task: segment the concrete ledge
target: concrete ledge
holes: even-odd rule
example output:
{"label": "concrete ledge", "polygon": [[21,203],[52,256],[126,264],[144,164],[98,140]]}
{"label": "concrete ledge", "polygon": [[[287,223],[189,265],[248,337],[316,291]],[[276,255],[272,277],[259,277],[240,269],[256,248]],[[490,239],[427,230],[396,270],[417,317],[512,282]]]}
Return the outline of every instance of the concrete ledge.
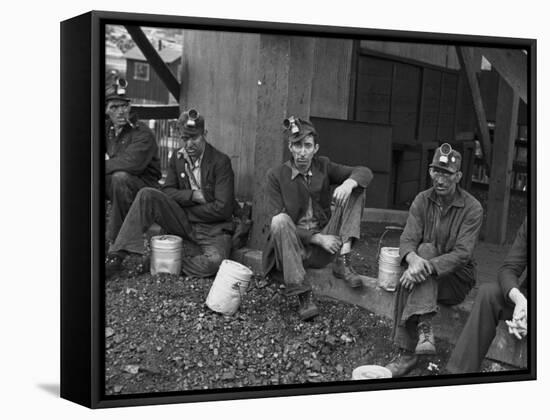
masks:
{"label": "concrete ledge", "polygon": [[[332,276],[332,268],[329,266],[322,269],[309,269],[308,271],[315,294],[328,297],[362,307],[376,314],[391,319],[393,318],[394,294],[377,286],[377,279],[362,275],[363,286],[358,288],[351,288],[342,280]],[[455,344],[470,313],[477,290],[473,290],[461,304],[453,306],[440,306],[440,310],[433,323],[435,333],[438,337],[446,339],[451,343]],[[493,360],[506,363],[510,365],[522,368],[526,367],[527,355],[525,341],[520,342],[508,334],[504,323],[501,323],[491,347],[486,357]],[[262,251],[243,248],[233,252],[232,259],[250,267],[257,275],[262,275],[261,267]]]}
{"label": "concrete ledge", "polygon": [[363,214],[362,218],[362,222],[369,222],[384,223],[400,225],[405,226],[408,215],[408,211],[394,210],[389,209],[369,208],[365,208]]}

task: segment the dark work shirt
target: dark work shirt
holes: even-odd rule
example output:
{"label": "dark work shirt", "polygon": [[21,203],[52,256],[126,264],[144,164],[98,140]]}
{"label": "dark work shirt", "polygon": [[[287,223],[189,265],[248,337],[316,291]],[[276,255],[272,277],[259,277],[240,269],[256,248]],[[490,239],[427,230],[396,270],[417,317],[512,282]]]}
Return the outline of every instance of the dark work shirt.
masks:
{"label": "dark work shirt", "polygon": [[410,208],[405,228],[400,238],[400,256],[402,260],[411,252],[416,252],[420,243],[432,243],[436,248],[439,255],[429,260],[438,275],[454,272],[467,265],[473,265],[473,252],[477,242],[483,218],[483,210],[481,204],[469,193],[457,186],[453,200],[446,210],[437,202],[437,194],[433,188],[420,192],[414,200]]}
{"label": "dark work shirt", "polygon": [[527,219],[525,219],[522,224],[517,233],[514,241],[498,273],[498,279],[502,292],[506,299],[509,299],[508,294],[512,288],[519,288],[519,278],[526,268],[528,259],[527,250]]}

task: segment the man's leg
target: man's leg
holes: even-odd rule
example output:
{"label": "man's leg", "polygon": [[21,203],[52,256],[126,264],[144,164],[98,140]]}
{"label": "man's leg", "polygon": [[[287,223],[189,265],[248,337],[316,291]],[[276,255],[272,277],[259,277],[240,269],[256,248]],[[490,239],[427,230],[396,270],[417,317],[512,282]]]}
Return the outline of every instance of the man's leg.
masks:
{"label": "man's leg", "polygon": [[138,193],[124,221],[115,241],[110,248],[110,253],[121,252],[121,251],[139,254],[143,254],[145,250],[144,243],[144,234],[153,223],[157,223],[167,232],[171,234],[178,235],[184,239],[193,238],[193,234],[192,227],[184,210],[177,203],[177,202],[159,190],[152,188],[143,188]]}
{"label": "man's leg", "polygon": [[[296,232],[296,227],[290,216],[284,213],[280,213],[272,218],[270,232],[270,239],[274,248],[275,268],[283,272],[283,281],[286,287],[286,296],[298,295],[300,306],[299,313],[300,317],[304,320],[310,319],[318,315],[318,309],[313,299],[310,282],[307,278],[303,260],[306,256],[306,252]],[[309,247],[313,250],[320,247]]]}
{"label": "man's leg", "polygon": [[365,191],[361,188],[355,188],[345,206],[337,207],[323,232],[329,234],[333,234],[339,236],[342,240],[343,245],[339,254],[333,267],[333,274],[338,278],[342,278],[352,287],[359,287],[363,284],[360,277],[351,266],[351,250],[353,241],[360,238],[360,225],[365,203]]}
{"label": "man's leg", "polygon": [[114,241],[130,208],[135,197],[139,190],[147,186],[145,182],[138,177],[122,171],[118,171],[106,176],[106,194],[111,203],[111,208],[108,220],[106,234],[106,239],[110,242]]}
{"label": "man's leg", "polygon": [[182,270],[186,275],[204,278],[215,276],[222,261],[230,256],[231,250],[231,243],[232,237],[228,233],[218,232],[213,232],[211,227],[201,224],[195,224],[194,227],[195,242],[199,252],[184,257],[182,261]]}
{"label": "man's leg", "polygon": [[447,370],[451,373],[464,373],[479,372],[481,363],[487,352],[495,336],[497,327],[499,320],[511,318],[513,313],[513,305],[506,302],[498,282],[484,284],[480,287],[471,312],[453,351],[447,365]]}

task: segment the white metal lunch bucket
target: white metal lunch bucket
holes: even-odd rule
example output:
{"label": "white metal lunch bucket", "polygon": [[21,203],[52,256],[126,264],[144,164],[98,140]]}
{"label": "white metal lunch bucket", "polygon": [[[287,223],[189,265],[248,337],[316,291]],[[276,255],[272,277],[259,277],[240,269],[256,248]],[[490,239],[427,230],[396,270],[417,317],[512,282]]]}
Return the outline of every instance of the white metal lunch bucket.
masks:
{"label": "white metal lunch bucket", "polygon": [[151,274],[164,273],[179,274],[181,269],[182,240],[179,236],[171,235],[160,235],[151,237]]}
{"label": "white metal lunch bucket", "polygon": [[240,305],[242,297],[248,288],[253,272],[247,267],[232,260],[224,259],[221,264],[206,300],[206,305],[212,310],[227,315],[233,315],[238,309]]}

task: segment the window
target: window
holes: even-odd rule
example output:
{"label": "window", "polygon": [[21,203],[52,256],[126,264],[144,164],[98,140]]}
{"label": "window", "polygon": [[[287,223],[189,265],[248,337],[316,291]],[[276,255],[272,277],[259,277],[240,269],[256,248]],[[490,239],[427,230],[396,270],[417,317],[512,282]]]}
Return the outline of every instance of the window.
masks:
{"label": "window", "polygon": [[136,80],[149,81],[150,69],[150,67],[148,63],[142,63],[136,62],[134,66],[134,77],[133,75],[134,80]]}

